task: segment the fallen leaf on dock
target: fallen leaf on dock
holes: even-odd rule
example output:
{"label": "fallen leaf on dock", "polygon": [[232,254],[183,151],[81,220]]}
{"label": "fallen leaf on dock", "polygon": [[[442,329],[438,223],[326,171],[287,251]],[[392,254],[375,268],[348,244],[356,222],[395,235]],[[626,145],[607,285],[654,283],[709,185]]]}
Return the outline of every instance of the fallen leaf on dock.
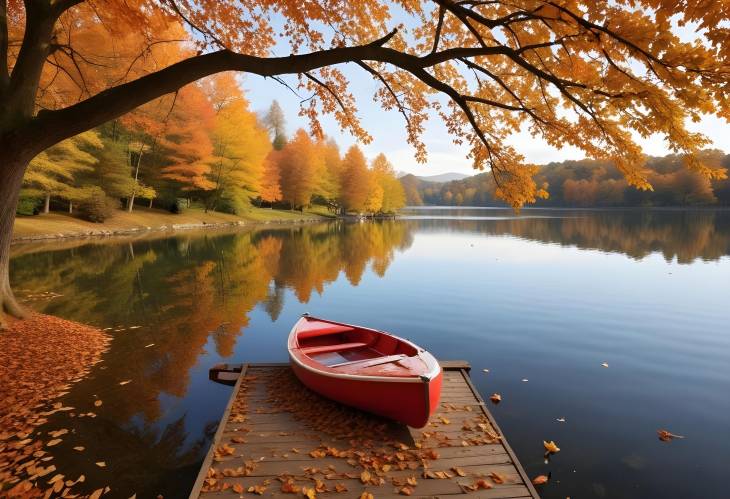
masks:
{"label": "fallen leaf on dock", "polygon": [[408,496],[412,495],[413,491],[413,490],[411,487],[405,486],[399,490],[399,494]]}
{"label": "fallen leaf on dock", "polygon": [[[248,492],[253,493],[259,495],[263,495],[266,490],[267,487],[262,485],[253,485],[248,488]],[[308,494],[307,497],[311,497]]]}
{"label": "fallen leaf on dock", "polygon": [[504,484],[505,482],[505,478],[501,475],[495,472],[491,472],[488,476],[495,484]]}
{"label": "fallen leaf on dock", "polygon": [[490,396],[490,399],[493,403],[498,404],[502,399],[501,395],[497,393],[495,393]]}
{"label": "fallen leaf on dock", "polygon": [[313,488],[309,488],[305,487],[302,490],[304,496],[308,498],[309,499],[316,499],[316,492]]}
{"label": "fallen leaf on dock", "polygon": [[457,467],[452,467],[452,469],[458,476],[462,477],[466,476],[466,474],[461,468]]}
{"label": "fallen leaf on dock", "polygon": [[131,380],[126,380],[118,383],[120,384],[118,385],[122,386],[127,384],[131,382]]}
{"label": "fallen leaf on dock", "polygon": [[147,345],[143,348],[149,348],[155,345],[155,343],[151,343]]}
{"label": "fallen leaf on dock", "polygon": [[554,441],[543,441],[544,447],[547,452],[551,454],[556,453],[560,451],[560,449],[556,444]]}
{"label": "fallen leaf on dock", "polygon": [[360,499],[374,499],[374,497],[372,493],[365,491],[363,491],[359,498]]}
{"label": "fallen leaf on dock", "polygon": [[239,483],[235,483],[234,485],[233,483],[232,490],[235,492],[239,494],[242,494],[244,491],[244,486]]}
{"label": "fallen leaf on dock", "polygon": [[57,439],[53,439],[48,442],[47,445],[48,447],[54,446],[62,442],[62,439],[58,438]]}
{"label": "fallen leaf on dock", "polygon": [[367,484],[370,480],[371,478],[371,474],[366,470],[364,470],[360,475],[360,479],[363,484]]}
{"label": "fallen leaf on dock", "polygon": [[659,439],[664,442],[668,442],[675,438],[677,438],[681,439],[686,438],[683,436],[674,434],[666,430],[659,430],[657,431],[658,437]]}
{"label": "fallen leaf on dock", "polygon": [[532,483],[535,485],[542,485],[548,482],[549,478],[548,476],[544,475],[539,475],[532,479]]}

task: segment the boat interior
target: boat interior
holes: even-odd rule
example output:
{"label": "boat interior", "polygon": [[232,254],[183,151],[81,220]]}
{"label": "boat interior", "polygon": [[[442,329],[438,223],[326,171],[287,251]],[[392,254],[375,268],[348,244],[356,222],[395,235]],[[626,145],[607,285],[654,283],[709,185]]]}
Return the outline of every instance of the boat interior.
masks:
{"label": "boat interior", "polygon": [[391,336],[364,329],[317,320],[308,320],[305,324],[301,325],[297,333],[298,346],[301,352],[322,365],[339,370],[348,371],[354,368],[361,369],[398,362],[417,355],[417,350],[411,345]]}

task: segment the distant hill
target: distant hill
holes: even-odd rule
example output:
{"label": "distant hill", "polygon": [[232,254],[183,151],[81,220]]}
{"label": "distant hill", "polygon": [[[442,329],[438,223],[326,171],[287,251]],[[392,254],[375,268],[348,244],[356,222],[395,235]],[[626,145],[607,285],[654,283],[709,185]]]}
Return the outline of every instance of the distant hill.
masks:
{"label": "distant hill", "polygon": [[[645,166],[649,182],[654,186],[652,191],[640,191],[628,185],[622,174],[610,162],[589,160],[567,161],[543,165],[535,177],[538,186],[546,185],[550,194],[548,199],[538,199],[534,206],[574,207],[667,206],[730,206],[730,178],[711,181],[697,173],[686,169],[680,156],[670,155],[663,157],[648,157]],[[486,172],[470,176],[456,173],[425,177],[406,175],[400,178],[406,194],[406,205],[504,206],[503,202],[495,198],[495,183],[490,173]],[[706,150],[700,154],[702,161],[710,167],[720,167],[730,170],[730,156],[719,150]],[[457,174],[459,179],[448,181],[434,181],[430,179]]]}
{"label": "distant hill", "polygon": [[417,176],[417,178],[423,181],[431,182],[436,183],[443,183],[458,180],[462,180],[466,178],[470,177],[470,175],[454,172],[450,172],[441,174],[428,176]]}

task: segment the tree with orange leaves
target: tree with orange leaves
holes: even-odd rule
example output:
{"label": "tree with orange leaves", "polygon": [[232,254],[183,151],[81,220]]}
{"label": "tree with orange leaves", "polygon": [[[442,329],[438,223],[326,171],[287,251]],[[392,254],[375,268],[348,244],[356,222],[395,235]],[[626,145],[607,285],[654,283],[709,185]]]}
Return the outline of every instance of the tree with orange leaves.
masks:
{"label": "tree with orange leaves", "polygon": [[375,203],[372,199],[368,202],[372,195],[372,191],[374,187],[374,179],[367,167],[367,160],[359,147],[354,145],[349,148],[342,161],[342,170],[341,201],[346,211],[353,211],[359,213],[366,211],[374,211],[367,209],[373,207]]}
{"label": "tree with orange leaves", "polygon": [[213,147],[210,137],[214,124],[214,110],[201,89],[193,84],[179,90],[164,133],[159,142],[160,149],[169,162],[162,170],[162,177],[174,181],[184,193],[194,190],[212,190],[216,185],[208,178],[211,171],[209,162],[213,153]]}
{"label": "tree with orange leaves", "polygon": [[[495,194],[516,208],[548,193],[532,179],[537,170],[505,141],[511,134],[525,127],[554,146],[573,145],[593,158],[612,159],[633,186],[651,188],[641,166],[644,158],[630,131],[646,136],[655,132],[666,138],[674,151],[683,154],[688,167],[708,177],[723,178],[726,172],[706,166],[696,154],[709,141],[687,129],[686,122],[707,113],[730,119],[730,41],[726,26],[730,16],[724,2],[657,0],[597,0],[588,4],[573,1],[529,0],[462,2],[443,0],[386,3],[382,0],[320,2],[316,1],[109,0],[92,4],[83,0],[0,0],[0,300],[3,310],[23,315],[9,287],[9,248],[16,204],[24,172],[31,158],[52,145],[122,115],[143,104],[214,73],[232,70],[280,79],[281,75],[298,74],[299,86],[313,97],[303,100],[301,112],[310,119],[313,135],[323,136],[318,117],[321,112],[332,114],[344,128],[366,143],[371,137],[359,124],[354,96],[348,91],[348,79],[337,67],[350,62],[380,85],[374,96],[384,108],[399,112],[418,160],[426,160],[426,149],[420,138],[429,115],[438,114],[458,143],[466,145],[476,168],[489,168],[497,186]],[[196,48],[168,65],[156,65],[151,52],[180,38]],[[98,50],[102,42],[133,32],[139,41],[108,57]],[[673,23],[698,26],[703,38],[693,43],[683,42],[672,30]],[[290,54],[279,56],[271,53],[276,42],[278,53],[288,42]],[[408,19],[392,19],[391,6]]]}
{"label": "tree with orange leaves", "polygon": [[272,149],[264,161],[263,170],[259,195],[262,201],[268,203],[273,207],[273,203],[282,200],[282,195],[280,183],[280,176],[278,162],[279,151],[273,150]]}
{"label": "tree with orange leaves", "polygon": [[299,129],[292,138],[277,155],[281,190],[283,199],[289,203],[292,209],[296,208],[300,209],[309,204],[317,186],[318,179],[316,173],[322,171],[324,167],[323,158],[319,155],[315,144],[305,130]]}

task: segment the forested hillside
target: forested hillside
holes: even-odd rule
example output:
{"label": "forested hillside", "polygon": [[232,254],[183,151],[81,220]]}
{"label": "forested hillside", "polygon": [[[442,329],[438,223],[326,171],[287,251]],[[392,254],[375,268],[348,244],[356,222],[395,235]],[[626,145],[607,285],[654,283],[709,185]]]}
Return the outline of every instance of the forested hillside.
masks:
{"label": "forested hillside", "polygon": [[[548,199],[538,199],[534,206],[577,207],[662,206],[730,206],[730,180],[710,180],[705,176],[684,167],[682,158],[676,154],[663,157],[649,157],[645,166],[653,190],[640,190],[628,185],[624,177],[611,163],[591,160],[568,161],[543,165],[536,176],[537,183],[546,187],[549,193]],[[404,189],[407,205],[488,206],[505,206],[494,197],[495,183],[490,173],[486,172],[469,178],[440,184],[423,181],[410,174],[400,179]],[[730,168],[730,156],[718,150],[706,150],[702,155],[707,164],[716,167]]]}

